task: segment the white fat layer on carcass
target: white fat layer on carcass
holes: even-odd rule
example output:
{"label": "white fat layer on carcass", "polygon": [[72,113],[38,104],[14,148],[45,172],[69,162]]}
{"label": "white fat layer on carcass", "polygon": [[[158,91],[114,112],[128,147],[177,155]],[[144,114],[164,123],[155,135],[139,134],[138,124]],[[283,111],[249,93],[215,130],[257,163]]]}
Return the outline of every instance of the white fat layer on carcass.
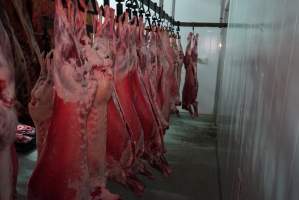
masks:
{"label": "white fat layer on carcass", "polygon": [[54,84],[55,92],[56,90],[58,96],[65,100],[67,102],[77,102],[82,98],[84,97],[82,84],[83,83],[80,82],[84,80],[77,80],[82,77],[80,73],[81,72],[76,71],[74,67],[76,64],[76,60],[74,59],[70,59],[69,62],[65,62],[60,65],[56,66],[54,66],[53,74],[54,80]]}
{"label": "white fat layer on carcass", "polygon": [[109,39],[102,37],[96,37],[93,47],[97,56],[98,56],[99,62],[100,63],[102,63],[102,66],[105,67],[111,67],[113,64],[113,54],[112,47],[113,49],[113,44]]}
{"label": "white fat layer on carcass", "polygon": [[113,45],[112,40],[104,36],[96,36],[92,48],[89,45],[85,50],[83,55],[87,55],[87,61],[91,63],[92,67],[91,74],[91,79],[97,82],[97,85],[95,93],[93,104],[89,113],[88,118],[87,126],[88,140],[88,165],[92,167],[93,171],[89,170],[90,176],[90,186],[93,191],[98,186],[105,187],[106,179],[106,152],[107,130],[107,104],[112,95],[113,87],[113,75],[112,71],[113,59],[113,55],[112,51]]}
{"label": "white fat layer on carcass", "polygon": [[66,102],[83,102],[87,103],[91,101],[92,94],[96,88],[96,83],[90,79],[90,67],[88,62],[85,66],[78,67],[74,67],[76,63],[75,59],[70,59],[69,62],[65,62],[58,67],[54,67],[53,75],[54,79],[54,87],[57,94],[62,99]]}
{"label": "white fat layer on carcass", "polygon": [[53,112],[54,99],[53,82],[52,71],[53,67],[50,58],[49,59],[50,53],[43,61],[43,63],[41,66],[41,72],[39,78],[34,87],[31,93],[31,100],[28,106],[30,114],[34,122],[36,129],[36,139],[38,155],[38,160],[39,160],[46,138],[50,124],[50,120],[52,116]]}
{"label": "white fat layer on carcass", "polygon": [[[57,92],[57,95],[67,102],[77,102],[86,99],[88,91],[86,88],[87,84],[88,68],[90,68],[86,62],[82,60],[81,49],[79,45],[78,39],[73,32],[63,10],[60,4],[56,7],[55,28],[56,32],[55,39],[54,62],[53,69],[53,75],[55,91]],[[63,54],[71,52],[71,51],[75,51],[75,56],[68,58]]]}
{"label": "white fat layer on carcass", "polygon": [[190,32],[187,38],[188,43],[187,44],[186,51],[185,55],[188,56],[186,55],[191,55],[193,40],[193,34],[194,33]]}
{"label": "white fat layer on carcass", "polygon": [[[55,39],[54,62],[53,71],[54,89],[59,97],[65,102],[77,102],[78,106],[79,122],[81,127],[80,132],[82,142],[79,147],[82,152],[83,157],[80,161],[81,170],[83,173],[80,179],[76,180],[68,179],[68,187],[77,191],[77,197],[74,199],[88,199],[89,194],[97,187],[101,187],[105,185],[105,179],[106,133],[107,129],[106,125],[107,101],[111,98],[113,77],[112,70],[113,61],[112,54],[112,44],[111,39],[105,38],[105,34],[100,37],[95,37],[92,43],[87,36],[81,35],[79,39],[78,36],[73,34],[67,21],[63,13],[59,13],[56,20],[57,35]],[[98,199],[117,199],[102,187],[102,195],[107,197],[101,197]],[[64,56],[64,52],[70,50],[76,51],[70,57]],[[94,170],[94,165],[99,166]]]}
{"label": "white fat layer on carcass", "polygon": [[76,180],[72,179],[68,180],[67,185],[69,189],[72,189],[76,191],[76,196],[73,198],[76,200],[84,200],[89,196],[90,190],[88,186],[90,184],[85,181],[89,180],[85,177],[80,177],[79,180]]}
{"label": "white fat layer on carcass", "polygon": [[123,79],[126,75],[136,67],[137,67],[138,61],[138,59],[136,49],[136,45],[131,43],[130,45],[130,39],[129,42],[127,41],[128,44],[121,44],[125,41],[120,41],[120,45],[125,46],[125,48],[121,48],[124,50],[121,50],[117,51],[117,54],[115,62],[115,67],[116,79],[119,80]]}
{"label": "white fat layer on carcass", "polygon": [[[81,66],[77,66],[77,59],[72,58],[67,61],[62,62],[58,61],[54,67],[54,85],[58,95],[66,101],[73,102],[81,101],[86,102],[90,101],[90,95],[95,89],[96,84],[91,81],[95,80],[94,75],[94,70],[103,70],[108,67],[111,67],[113,64],[111,45],[109,41],[96,38],[94,44],[95,45],[93,48],[88,44],[81,47],[81,53],[85,63]],[[55,57],[55,50],[54,55]],[[98,83],[101,84],[101,82]]]}
{"label": "white fat layer on carcass", "polygon": [[183,49],[182,46],[181,41],[182,40],[178,39],[176,41],[179,53],[180,66],[181,65],[183,65],[184,55]]}
{"label": "white fat layer on carcass", "polygon": [[89,168],[94,170],[89,170],[90,176],[90,184],[93,189],[100,186],[105,186],[106,178],[105,180],[106,167],[105,163],[106,159],[106,155],[107,127],[107,103],[103,103],[101,106],[97,106],[93,107],[88,117],[87,133],[88,135],[88,165],[93,167]]}
{"label": "white fat layer on carcass", "polygon": [[[89,196],[90,192],[89,171],[88,167],[87,166],[87,134],[86,130],[87,122],[87,114],[88,112],[85,104],[79,103],[79,105],[77,111],[78,113],[74,115],[74,120],[78,120],[79,121],[74,123],[80,123],[81,127],[79,131],[74,133],[81,135],[79,136],[81,136],[82,143],[77,147],[79,148],[81,152],[80,153],[82,156],[80,160],[78,162],[81,169],[79,170],[80,172],[80,176],[71,176],[66,180],[67,188],[75,191],[75,195],[74,199],[79,200],[83,200],[88,199],[87,197]],[[76,116],[80,116],[79,118]]]}

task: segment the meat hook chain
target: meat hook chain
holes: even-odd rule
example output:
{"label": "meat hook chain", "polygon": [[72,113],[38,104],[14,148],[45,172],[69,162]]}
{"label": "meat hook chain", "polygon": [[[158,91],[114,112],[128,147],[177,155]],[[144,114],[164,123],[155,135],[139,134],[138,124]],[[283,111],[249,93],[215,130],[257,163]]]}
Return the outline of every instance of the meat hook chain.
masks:
{"label": "meat hook chain", "polygon": [[181,39],[180,32],[180,22],[177,22],[177,30],[176,28],[177,34],[177,38],[180,39]]}
{"label": "meat hook chain", "polygon": [[104,0],[104,6],[107,6],[105,5],[110,6],[110,1],[108,0]]}
{"label": "meat hook chain", "polygon": [[138,16],[138,12],[137,9],[139,8],[138,1],[137,0],[133,0],[132,5],[133,13],[132,11],[133,15],[133,16],[137,17]]}
{"label": "meat hook chain", "polygon": [[142,17],[143,19],[143,14],[145,13],[144,2],[144,0],[140,0],[141,3],[139,7],[139,17]]}
{"label": "meat hook chain", "polygon": [[[172,24],[172,18],[162,9],[164,8],[158,7],[159,11],[160,18],[162,16],[164,17],[162,18],[168,21],[171,21]],[[154,11],[156,6],[154,2],[150,0],[146,0],[148,1],[145,1],[145,5]],[[138,0],[140,1],[142,0]],[[157,11],[157,8],[156,9]]]}
{"label": "meat hook chain", "polygon": [[158,20],[157,15],[157,5],[155,2],[154,7],[154,15],[152,17],[152,24],[153,26],[157,26],[156,20],[157,21]]}
{"label": "meat hook chain", "polygon": [[133,4],[132,0],[126,0],[126,3],[125,4],[127,8],[126,11],[128,14],[130,20],[131,18],[131,14],[132,16],[131,9],[133,5]]}
{"label": "meat hook chain", "polygon": [[163,26],[164,20],[164,16],[163,9],[160,7],[158,7],[159,11],[158,26],[160,26],[158,27]]}
{"label": "meat hook chain", "polygon": [[150,0],[147,0],[148,6],[147,11],[145,13],[146,20],[148,24],[148,27],[150,28],[146,28],[150,31],[152,30],[151,21],[151,15],[150,8],[149,4]]}
{"label": "meat hook chain", "polygon": [[[88,10],[88,13],[96,15],[100,14],[99,13],[97,8],[97,4],[96,0],[91,0],[92,6],[93,7],[93,11]],[[86,0],[86,4],[87,6],[90,0]]]}
{"label": "meat hook chain", "polygon": [[123,13],[123,7],[122,2],[124,2],[124,0],[116,0],[117,4],[116,6],[117,8],[117,18],[121,16]]}

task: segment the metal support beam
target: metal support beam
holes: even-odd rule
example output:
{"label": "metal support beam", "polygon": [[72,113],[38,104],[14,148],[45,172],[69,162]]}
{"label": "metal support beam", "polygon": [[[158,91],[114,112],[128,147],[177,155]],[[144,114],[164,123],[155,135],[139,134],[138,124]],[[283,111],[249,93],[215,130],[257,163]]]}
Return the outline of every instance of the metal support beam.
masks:
{"label": "metal support beam", "polygon": [[[215,92],[214,107],[214,114],[216,119],[215,120],[215,125],[217,125],[217,123],[219,112],[219,101],[221,97],[221,91],[223,75],[226,47],[227,29],[222,29],[220,33],[220,42],[222,45],[222,46],[219,52],[219,56],[217,70],[217,79]],[[228,21],[229,10],[229,6],[230,0],[226,0],[226,1],[223,0],[224,3],[222,5],[221,15],[220,22],[227,23]],[[222,192],[220,191],[221,196],[222,194]],[[219,188],[220,189],[221,191],[221,188]]]}
{"label": "metal support beam", "polygon": [[159,0],[159,7],[163,9],[164,11],[164,0]]}
{"label": "metal support beam", "polygon": [[172,16],[174,20],[175,18],[175,10],[176,4],[176,0],[172,0]]}
{"label": "metal support beam", "polygon": [[226,23],[218,23],[202,22],[177,22],[179,21],[175,22],[175,25],[180,25],[182,27],[212,27],[225,28],[229,25]]}

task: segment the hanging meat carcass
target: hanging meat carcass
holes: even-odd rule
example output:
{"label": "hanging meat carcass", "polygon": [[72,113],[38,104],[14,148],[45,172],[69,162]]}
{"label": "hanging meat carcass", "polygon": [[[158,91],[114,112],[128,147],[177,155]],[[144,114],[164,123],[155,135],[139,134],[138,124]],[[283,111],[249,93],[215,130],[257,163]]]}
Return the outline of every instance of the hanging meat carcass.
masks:
{"label": "hanging meat carcass", "polygon": [[150,87],[150,91],[157,108],[159,117],[164,126],[165,130],[169,127],[170,103],[170,92],[167,81],[167,75],[169,68],[169,64],[167,58],[167,54],[163,46],[163,42],[165,42],[165,38],[163,38],[163,32],[157,29],[149,33],[149,43],[148,41],[150,62],[145,74],[145,78],[148,82],[147,87]]}
{"label": "hanging meat carcass", "polygon": [[177,108],[180,104],[180,93],[179,82],[180,74],[179,76],[180,70],[180,57],[179,52],[180,54],[177,44],[177,38],[172,35],[170,38],[170,44],[172,48],[173,60],[174,69],[173,67],[174,72],[172,85],[171,90],[171,96],[172,94],[171,103],[171,112],[176,114],[179,115],[179,112]]}
{"label": "hanging meat carcass", "polygon": [[177,76],[179,92],[179,105],[183,104],[181,102],[180,92],[182,91],[180,91],[181,81],[181,77],[182,69],[184,62],[184,54],[181,42],[181,38],[179,36],[176,40],[177,45],[178,57],[177,56],[178,61],[178,65]]}
{"label": "hanging meat carcass", "polygon": [[144,39],[144,24],[142,23],[143,19],[141,17],[139,20],[139,27],[138,25],[135,39],[137,47],[137,51],[135,55],[138,59],[138,64],[135,70],[135,80],[132,84],[135,88],[136,95],[135,104],[137,110],[143,126],[144,134],[144,142],[145,146],[144,150],[144,157],[148,160],[151,165],[161,171],[165,175],[170,175],[170,169],[164,157],[165,152],[163,135],[164,137],[164,128],[160,119],[159,120],[159,115],[153,99],[150,93],[150,82],[149,77],[145,75],[148,67],[150,67],[150,60],[145,57],[149,57],[149,50],[146,46]]}
{"label": "hanging meat carcass", "polygon": [[[130,187],[134,191],[137,193],[142,193],[144,189],[143,185],[137,178],[133,170],[132,169],[138,159],[136,158],[132,135],[133,135],[131,127],[125,117],[124,110],[121,105],[121,103],[114,86],[112,97],[108,103],[108,110],[107,121],[108,125],[107,136],[107,171],[109,179]],[[103,44],[108,43],[114,47],[116,34],[114,31],[114,10],[106,6],[105,9],[105,22],[101,24],[101,17],[95,17],[96,25],[95,30],[97,30],[94,40],[94,47],[99,55],[106,55],[115,60],[115,55],[109,55],[105,54],[106,50],[103,48]],[[125,36],[123,31],[122,24],[117,24],[118,28],[117,29],[118,36]],[[119,65],[114,65],[114,77],[119,76]],[[119,50],[122,48],[123,41],[119,39],[116,44]]]}
{"label": "hanging meat carcass", "polygon": [[174,59],[175,67],[176,84],[176,94],[176,100],[175,102],[176,106],[180,106],[181,104],[180,92],[181,78],[182,67],[184,63],[184,54],[183,49],[181,44],[181,40],[179,35],[175,36],[177,37],[172,37],[171,40],[171,44],[174,51],[174,55],[175,55]]}
{"label": "hanging meat carcass", "polygon": [[[28,199],[37,200],[54,200],[66,199],[70,200],[93,199],[100,199],[107,200],[119,198],[105,189],[106,130],[107,105],[112,93],[112,66],[113,62],[111,57],[106,57],[112,53],[111,46],[103,44],[105,47],[105,54],[100,58],[91,46],[91,42],[86,36],[84,20],[84,13],[76,13],[76,19],[73,19],[74,14],[72,11],[66,15],[65,9],[62,7],[61,2],[57,0],[55,11],[55,48],[53,54],[53,60],[49,61],[50,65],[47,71],[49,79],[53,79],[53,88],[46,86],[49,96],[49,102],[53,99],[53,104],[52,113],[46,121],[48,129],[43,134],[39,149],[39,156],[37,164],[31,177],[29,182]],[[44,87],[41,85],[37,85],[34,93],[33,107],[36,105],[44,106],[39,100],[38,87]],[[43,117],[36,113],[34,121],[43,121]],[[51,105],[45,105],[45,109],[51,109]],[[51,95],[51,90],[53,90],[53,97]]]}
{"label": "hanging meat carcass", "polygon": [[38,160],[44,147],[45,138],[46,138],[49,130],[51,119],[53,111],[54,99],[54,95],[53,72],[52,74],[53,66],[53,52],[50,52],[43,60],[41,67],[40,75],[35,85],[35,86],[31,92],[31,100],[28,106],[30,114],[34,122],[36,130],[36,140]]}
{"label": "hanging meat carcass", "polygon": [[138,158],[143,154],[144,136],[143,128],[138,113],[134,104],[134,99],[137,95],[133,89],[134,74],[138,64],[136,55],[134,54],[136,50],[134,34],[134,26],[129,25],[128,17],[126,13],[124,23],[119,23],[118,30],[119,43],[118,45],[115,63],[115,80],[114,78],[115,85],[115,89],[117,97],[120,103],[121,108],[124,114],[125,119],[132,132],[131,138],[133,141],[135,153]]}
{"label": "hanging meat carcass", "polygon": [[188,38],[188,43],[185,56],[184,61],[186,72],[185,81],[183,91],[182,104],[182,108],[188,110],[193,118],[198,116],[198,107],[197,96],[198,88],[197,71],[198,47],[198,34],[194,35],[193,33],[189,33]]}
{"label": "hanging meat carcass", "polygon": [[170,43],[168,31],[160,30],[157,32],[157,46],[158,50],[157,57],[158,62],[157,69],[158,73],[156,85],[157,89],[158,96],[158,100],[161,110],[166,121],[169,122],[170,118],[171,111],[176,110],[175,105],[175,98],[176,94],[177,86],[176,76],[174,68],[174,53]]}
{"label": "hanging meat carcass", "polygon": [[160,78],[158,77],[159,73],[160,67],[158,67],[158,48],[157,44],[158,40],[158,36],[156,32],[152,31],[147,34],[148,39],[147,44],[148,49],[147,58],[147,65],[144,74],[144,78],[146,85],[146,87],[150,95],[155,109],[156,115],[160,122],[162,126],[163,132],[169,127],[169,124],[162,112],[160,99],[159,96],[160,96],[158,92],[158,81]]}
{"label": "hanging meat carcass", "polygon": [[6,31],[0,19],[0,128],[0,178],[0,199],[6,200],[10,200],[14,199],[15,191],[16,187],[17,169],[17,160],[15,150],[13,146],[13,143],[15,139],[15,133],[17,122],[16,114],[14,109],[15,97],[15,90],[14,67],[14,63],[12,49],[10,44],[10,40]]}
{"label": "hanging meat carcass", "polygon": [[[55,36],[55,48],[53,54],[48,54],[44,62],[40,77],[32,93],[32,99],[30,105],[30,111],[36,126],[38,135],[38,162],[29,184],[29,198],[44,199],[60,199],[64,197],[71,199],[85,198],[89,197],[93,198],[112,199],[117,198],[104,189],[106,174],[111,179],[128,186],[139,195],[143,192],[144,186],[138,179],[136,175],[140,173],[151,177],[143,159],[147,160],[154,167],[168,175],[170,170],[164,157],[165,151],[163,137],[169,121],[171,98],[171,91],[176,75],[173,66],[173,53],[170,48],[169,37],[165,32],[153,33],[156,41],[164,42],[157,48],[163,55],[159,55],[143,43],[143,57],[136,43],[138,37],[143,38],[143,28],[140,22],[138,29],[136,19],[130,25],[127,14],[116,26],[116,32],[114,32],[114,10],[105,6],[105,20],[103,24],[97,19],[96,28],[96,33],[91,41],[87,36],[85,29],[85,14],[68,9],[67,15],[60,3],[56,3]],[[44,179],[51,183],[55,181],[59,182],[46,190],[40,186]],[[151,59],[142,60],[149,52],[153,53]],[[60,163],[58,168],[54,168],[55,161]],[[107,161],[107,172],[104,166]]]}
{"label": "hanging meat carcass", "polygon": [[[119,22],[117,25],[117,36],[118,38],[114,69],[114,92],[115,102],[118,102],[122,117],[125,122],[130,137],[133,153],[133,162],[129,174],[127,183],[136,194],[141,194],[143,192],[144,188],[143,184],[141,183],[135,175],[143,170],[143,165],[140,158],[143,154],[144,148],[144,132],[141,121],[134,103],[134,99],[137,95],[133,88],[134,75],[134,71],[137,66],[137,59],[134,55],[134,49],[136,53],[136,48],[134,42],[134,38],[133,26],[129,25],[128,17],[125,13],[124,18],[125,18],[124,22]],[[114,145],[107,148],[112,148],[117,144],[113,144]]]}

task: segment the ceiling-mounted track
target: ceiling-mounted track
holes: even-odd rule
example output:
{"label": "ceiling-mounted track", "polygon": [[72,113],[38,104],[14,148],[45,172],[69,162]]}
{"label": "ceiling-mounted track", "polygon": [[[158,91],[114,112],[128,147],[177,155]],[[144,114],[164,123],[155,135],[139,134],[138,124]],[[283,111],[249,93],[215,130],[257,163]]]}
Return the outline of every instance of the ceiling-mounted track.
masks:
{"label": "ceiling-mounted track", "polygon": [[202,22],[181,22],[177,21],[176,20],[175,25],[180,25],[182,27],[212,27],[225,28],[229,25],[226,23],[218,23]]}

